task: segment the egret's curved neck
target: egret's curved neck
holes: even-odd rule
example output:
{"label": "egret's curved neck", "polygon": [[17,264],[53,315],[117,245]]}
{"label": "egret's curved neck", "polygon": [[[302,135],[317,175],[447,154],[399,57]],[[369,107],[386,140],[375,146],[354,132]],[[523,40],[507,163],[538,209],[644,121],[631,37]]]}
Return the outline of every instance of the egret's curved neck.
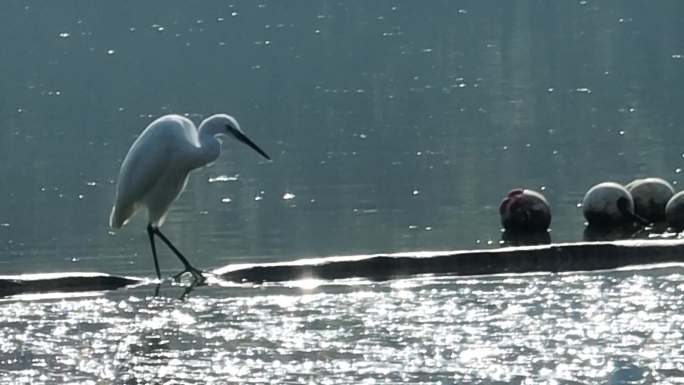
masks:
{"label": "egret's curved neck", "polygon": [[222,127],[209,124],[202,124],[199,128],[198,137],[200,146],[198,150],[198,163],[197,167],[203,166],[215,161],[221,153],[221,145],[216,136],[223,131]]}
{"label": "egret's curved neck", "polygon": [[208,136],[214,138],[220,134],[225,134],[225,125],[215,121],[217,119],[210,119],[212,118],[206,120],[201,123],[198,129],[199,135],[200,137],[204,136]]}

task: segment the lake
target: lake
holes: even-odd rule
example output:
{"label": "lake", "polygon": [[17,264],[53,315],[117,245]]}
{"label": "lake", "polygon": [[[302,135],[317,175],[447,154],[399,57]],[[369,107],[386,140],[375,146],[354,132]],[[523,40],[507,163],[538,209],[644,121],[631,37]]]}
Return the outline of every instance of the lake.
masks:
{"label": "lake", "polygon": [[[478,1],[296,1],[47,2],[10,0],[0,15],[0,36],[5,36],[0,71],[0,266],[4,274],[86,271],[152,277],[154,270],[142,213],[121,231],[107,228],[120,163],[134,139],[154,118],[171,113],[184,114],[196,123],[219,111],[235,116],[248,136],[273,158],[270,162],[234,140],[225,140],[217,163],[192,173],[188,188],[172,208],[163,230],[197,267],[209,269],[233,263],[287,261],[306,257],[500,247],[498,204],[509,189],[524,186],[544,193],[553,208],[551,239],[557,243],[583,240],[584,221],[578,204],[591,185],[607,180],[626,183],[638,177],[655,176],[671,181],[677,191],[684,166],[684,3],[674,0],[649,3],[636,1],[510,2]],[[324,283],[315,288],[288,284],[198,288],[181,301],[182,288],[164,285],[156,297],[151,287],[69,297],[64,295],[7,299],[0,304],[0,379],[6,383],[360,383],[481,384],[674,383],[684,378],[684,353],[680,348],[682,268],[673,266],[612,272],[463,278],[419,277],[383,282],[356,280]],[[180,263],[160,245],[160,263],[165,277],[180,271]]]}

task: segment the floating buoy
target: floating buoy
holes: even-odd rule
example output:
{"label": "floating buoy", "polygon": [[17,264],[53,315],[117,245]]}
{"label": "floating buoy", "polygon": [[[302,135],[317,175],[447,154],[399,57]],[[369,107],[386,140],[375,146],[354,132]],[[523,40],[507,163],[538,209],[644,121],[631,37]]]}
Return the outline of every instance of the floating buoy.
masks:
{"label": "floating buoy", "polygon": [[643,224],[644,220],[635,215],[634,202],[628,190],[620,184],[612,182],[604,182],[591,187],[585,195],[582,203],[583,213],[586,220],[592,226],[610,227],[619,226],[636,222]]}
{"label": "floating buoy", "polygon": [[666,221],[668,226],[676,230],[684,230],[684,191],[680,191],[680,192],[672,196],[666,205],[665,210]]}
{"label": "floating buoy", "polygon": [[551,216],[550,207],[547,200],[541,193],[527,189],[518,188],[510,191],[502,201],[499,207],[502,227],[508,232],[519,233],[538,233],[547,231],[551,222]]}
{"label": "floating buoy", "polygon": [[636,179],[625,186],[631,195],[634,202],[634,209],[636,214],[652,223],[661,222],[665,220],[665,208],[668,202],[675,193],[674,188],[666,181],[660,178],[646,178],[642,179]]}

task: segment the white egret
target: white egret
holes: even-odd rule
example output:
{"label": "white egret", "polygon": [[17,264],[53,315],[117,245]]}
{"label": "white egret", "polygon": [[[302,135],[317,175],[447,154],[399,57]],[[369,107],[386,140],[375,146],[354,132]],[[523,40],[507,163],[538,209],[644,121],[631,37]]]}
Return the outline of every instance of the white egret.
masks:
{"label": "white egret", "polygon": [[110,218],[110,226],[114,229],[118,229],[126,225],[134,214],[141,209],[147,209],[148,215],[147,231],[152,251],[157,278],[161,279],[154,239],[155,234],[168,246],[184,265],[185,269],[178,276],[189,271],[196,280],[203,280],[202,272],[191,265],[183,255],[159,229],[162,225],[171,205],[183,191],[187,183],[189,172],[215,161],[221,153],[220,135],[231,136],[252,148],[267,159],[268,155],[255,144],[244,134],[236,120],[231,116],[224,114],[218,114],[205,119],[197,129],[192,121],[180,115],[167,115],[159,118],[149,124],[131,146],[121,166],[118,179],[115,199]]}

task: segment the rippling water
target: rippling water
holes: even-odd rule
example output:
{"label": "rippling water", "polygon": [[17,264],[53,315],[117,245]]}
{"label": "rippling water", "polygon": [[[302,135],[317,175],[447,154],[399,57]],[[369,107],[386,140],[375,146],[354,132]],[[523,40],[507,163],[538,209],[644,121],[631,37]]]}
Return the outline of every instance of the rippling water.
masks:
{"label": "rippling water", "polygon": [[684,352],[682,345],[684,269],[669,267],[649,270],[587,274],[504,276],[470,279],[446,277],[423,277],[385,282],[343,281],[316,286],[315,282],[296,282],[289,286],[258,286],[194,290],[182,301],[180,289],[163,288],[157,298],[150,289],[62,299],[28,299],[4,301],[0,333],[0,381],[15,384],[86,383],[141,384],[145,383],[361,384],[392,383],[436,384],[667,384],[684,382]]}
{"label": "rippling water", "polygon": [[[121,232],[111,232],[106,226],[120,162],[136,136],[154,118],[171,112],[185,114],[196,122],[217,111],[234,114],[250,137],[275,159],[270,163],[230,141],[214,166],[193,173],[187,190],[173,209],[163,230],[197,266],[209,269],[237,262],[282,261],[304,257],[494,247],[501,241],[497,205],[508,189],[523,186],[544,191],[553,208],[552,240],[580,241],[584,223],[577,205],[590,185],[607,179],[625,183],[636,177],[661,176],[679,188],[684,142],[684,1],[430,1],[236,1],[83,2],[8,0],[0,13],[0,77],[0,273],[5,274],[93,271],[151,277],[153,268],[142,215]],[[0,301],[0,382],[9,384],[340,383],[585,384],[684,383],[681,325],[682,270],[678,268],[609,273],[461,279],[424,277],[380,283],[352,281],[317,285],[198,288],[181,301],[182,288],[133,289],[93,295],[13,298]],[[165,276],[178,271],[176,259],[163,248],[159,259]]]}

